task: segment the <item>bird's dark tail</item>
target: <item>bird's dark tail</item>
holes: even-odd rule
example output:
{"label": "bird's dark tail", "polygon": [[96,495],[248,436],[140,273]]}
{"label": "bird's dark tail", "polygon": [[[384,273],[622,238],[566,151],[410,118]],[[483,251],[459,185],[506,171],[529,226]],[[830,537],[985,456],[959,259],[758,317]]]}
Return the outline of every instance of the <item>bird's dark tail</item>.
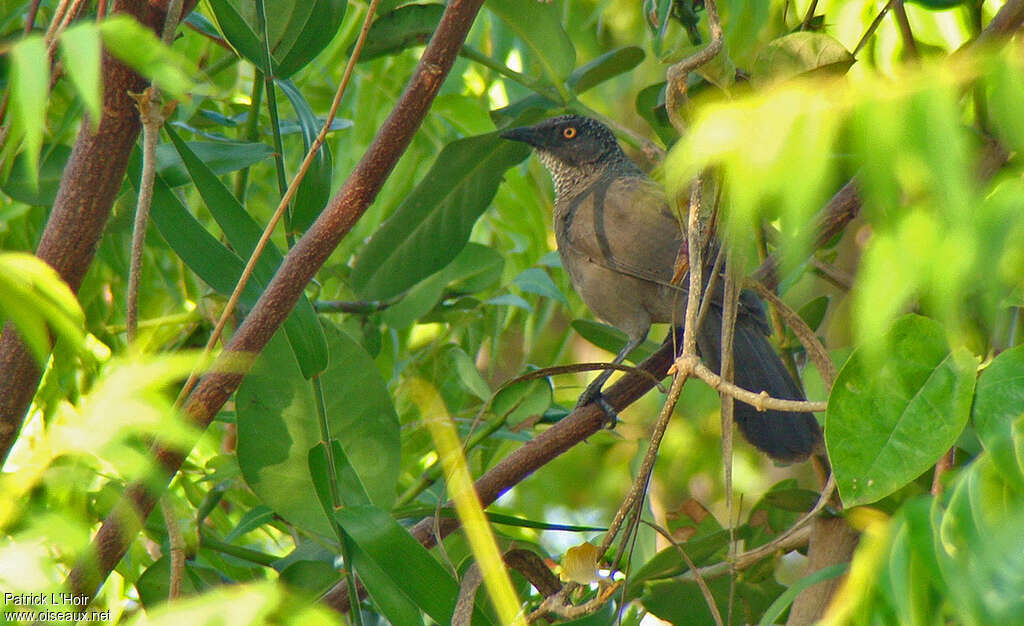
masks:
{"label": "bird's dark tail", "polygon": [[[734,420],[746,439],[754,446],[774,459],[788,463],[804,461],[812,454],[823,451],[821,430],[813,414],[809,413],[768,410],[761,412],[747,403],[737,400],[734,403]],[[759,320],[750,315],[740,314],[737,320],[734,337],[734,383],[754,393],[765,391],[775,399],[804,400],[804,395],[770,344]],[[721,333],[721,310],[711,307],[698,335],[698,348],[705,363],[716,372],[720,372]]]}

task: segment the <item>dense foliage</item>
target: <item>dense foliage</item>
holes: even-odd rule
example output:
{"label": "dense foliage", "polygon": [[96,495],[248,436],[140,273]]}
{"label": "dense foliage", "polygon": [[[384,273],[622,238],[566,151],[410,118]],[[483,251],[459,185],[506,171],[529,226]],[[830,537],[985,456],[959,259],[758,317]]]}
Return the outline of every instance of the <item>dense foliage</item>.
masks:
{"label": "dense foliage", "polygon": [[[1024,50],[1020,2],[1005,3],[1010,25],[985,31],[1002,3],[934,0],[720,1],[724,51],[688,76],[682,136],[665,109],[666,70],[710,42],[709,11],[701,1],[487,0],[426,117],[369,209],[352,226],[260,355],[234,362],[247,376],[205,431],[177,415],[175,399],[190,373],[211,363],[202,352],[268,222],[321,128],[353,50],[359,55],[336,117],[228,320],[228,338],[266,294],[273,275],[360,161],[391,111],[447,7],[380,0],[362,50],[355,45],[370,5],[342,0],[207,0],[186,16],[171,47],[131,17],[73,3],[77,18],[57,28],[64,2],[0,2],[6,53],[0,213],[0,319],[21,336],[43,376],[0,476],[0,588],[39,610],[80,610],[52,598],[130,482],[163,496],[91,603],[114,619],[313,623],[450,623],[459,593],[481,567],[485,583],[467,620],[497,624],[544,601],[537,582],[493,558],[493,547],[532,551],[564,578],[583,583],[570,601],[595,609],[567,624],[712,623],[743,623],[783,621],[796,595],[816,582],[846,576],[826,608],[828,623],[1024,623],[1024,351],[1019,313],[1024,301]],[[770,552],[736,572],[720,564],[779,538],[817,501],[822,483],[810,466],[776,467],[743,442],[723,460],[718,394],[700,381],[688,381],[659,453],[640,524],[605,555],[591,554],[631,484],[664,394],[653,391],[623,411],[618,425],[549,460],[480,513],[467,485],[569,414],[592,371],[529,378],[537,368],[609,359],[625,338],[587,312],[552,250],[550,177],[524,146],[500,139],[499,131],[570,111],[605,120],[634,158],[686,206],[688,183],[705,172],[707,209],[744,274],[778,257],[778,293],[819,338],[839,374],[832,388],[782,314],[772,308],[773,339],[812,400],[828,400],[822,421],[838,494],[819,516],[842,520],[862,537],[854,555],[808,573],[805,542]],[[145,158],[139,141],[82,285],[74,291],[34,253],[62,187],[78,131],[103,116],[100,45],[160,88],[168,105],[155,156],[151,222],[143,250],[137,339],[127,341],[126,315],[133,219]],[[859,215],[820,248],[815,246],[815,217],[852,178]],[[408,529],[433,515],[465,525],[431,550]],[[168,487],[149,447],[154,442],[188,455]],[[659,327],[631,358],[640,363],[669,329]],[[324,606],[337,608],[358,597],[361,610],[341,617]],[[353,572],[367,593],[342,592]],[[0,378],[18,367],[1,353]],[[181,573],[170,562],[178,549],[186,556]]]}

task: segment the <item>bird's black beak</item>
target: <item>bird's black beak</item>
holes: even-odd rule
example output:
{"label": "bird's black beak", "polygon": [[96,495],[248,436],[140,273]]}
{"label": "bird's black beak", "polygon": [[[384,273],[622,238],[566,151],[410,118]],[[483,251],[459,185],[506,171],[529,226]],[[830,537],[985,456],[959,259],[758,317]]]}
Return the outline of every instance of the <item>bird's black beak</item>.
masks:
{"label": "bird's black beak", "polygon": [[519,127],[502,132],[500,135],[503,138],[515,141],[520,141],[534,147],[541,147],[541,133],[534,127]]}

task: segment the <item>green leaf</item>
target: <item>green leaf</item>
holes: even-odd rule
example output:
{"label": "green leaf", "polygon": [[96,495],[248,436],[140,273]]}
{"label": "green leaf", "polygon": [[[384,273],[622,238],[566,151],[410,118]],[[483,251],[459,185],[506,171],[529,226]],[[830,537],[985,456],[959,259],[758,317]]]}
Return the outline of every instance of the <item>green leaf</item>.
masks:
{"label": "green leaf", "polygon": [[385,223],[378,229],[359,255],[352,272],[352,288],[362,297],[368,299],[385,299],[400,293],[450,263],[465,246],[475,222],[492,200],[506,170],[525,159],[529,153],[528,147],[500,139],[497,132],[453,141],[443,149],[428,173]]}
{"label": "green leaf", "polygon": [[210,0],[209,5],[224,37],[238,53],[266,74],[279,78],[287,78],[313,60],[330,42],[339,29],[346,10],[347,0],[277,0],[267,3],[267,24],[273,68],[269,70],[264,65],[264,49],[255,4],[245,0]]}
{"label": "green leaf", "polygon": [[938,524],[936,547],[940,569],[950,596],[950,603],[962,623],[985,624],[1016,624],[1024,620],[1024,552],[1021,548],[1021,538],[1024,534],[1024,511],[1021,506],[1021,493],[1005,480],[999,467],[987,455],[983,455],[962,472],[951,494],[947,508]]}
{"label": "green leaf", "polygon": [[972,419],[985,449],[1006,479],[1024,494],[1024,433],[1014,427],[1024,413],[1024,346],[1019,346],[1002,353],[985,368],[978,380],[976,394],[972,411]]}
{"label": "green leaf", "polygon": [[568,306],[568,301],[549,276],[542,268],[527,268],[514,279],[513,283],[522,291],[553,299],[567,306]]}
{"label": "green leaf", "polygon": [[94,22],[80,22],[68,28],[61,35],[59,41],[63,60],[69,78],[82,99],[94,125],[98,125],[101,114],[101,43],[98,28]]}
{"label": "green leaf", "polygon": [[[458,593],[458,584],[448,571],[417,541],[386,512],[374,507],[365,506],[344,509],[336,512],[336,519],[358,547],[360,556],[373,563],[379,572],[386,574],[397,587],[423,611],[438,623],[445,624],[451,623],[453,610]],[[379,602],[381,594],[363,578],[372,597]],[[479,611],[475,609],[473,623],[490,623]],[[361,574],[360,559],[355,562],[357,573]]]}
{"label": "green leaf", "polygon": [[[167,132],[208,208],[236,251],[248,257],[255,248],[262,234],[262,228],[257,224],[220,180],[188,146],[171,127],[165,127]],[[303,294],[284,323],[284,328],[304,376],[308,378],[324,369],[328,359],[326,339],[313,306]],[[263,285],[268,285],[284,256],[269,242],[254,269],[253,277]]]}
{"label": "green leaf", "polygon": [[908,2],[919,5],[928,9],[938,11],[950,9],[965,3],[965,0],[908,0]]}
{"label": "green leaf", "polygon": [[[505,419],[507,425],[515,426],[532,417],[541,416],[552,405],[553,389],[550,379],[546,378],[532,380],[520,381],[508,385],[500,389],[495,396],[490,408],[491,412],[495,415]],[[536,368],[529,367],[528,372]]]}
{"label": "green leaf", "polygon": [[444,11],[444,6],[439,4],[408,4],[381,16],[372,23],[358,62],[363,62],[382,56],[396,54],[412,46],[425,44],[433,33]]}
{"label": "green leaf", "polygon": [[341,575],[335,567],[329,562],[312,560],[301,560],[291,564],[280,572],[279,580],[294,589],[300,589],[314,597],[318,597],[329,590],[341,579]]}
{"label": "green leaf", "polygon": [[[221,175],[251,166],[273,155],[273,148],[261,142],[234,142],[190,141],[186,145],[214,174]],[[157,170],[168,186],[177,187],[191,182],[191,178],[183,164],[176,148],[169,144],[160,144],[157,148]]]}
{"label": "green leaf", "polygon": [[[208,232],[184,207],[169,186],[157,175],[154,181],[151,215],[154,224],[170,247],[195,274],[216,291],[224,295],[231,294],[244,268],[244,262]],[[141,167],[139,152],[134,151],[127,167],[129,179],[137,190]],[[251,307],[259,297],[257,286],[251,280],[242,293],[241,304]]]}
{"label": "green leaf", "polygon": [[42,37],[37,35],[29,35],[16,44],[10,51],[10,89],[12,121],[12,133],[24,138],[24,152],[28,175],[28,182],[33,188],[36,183],[35,173],[38,169],[39,154],[45,130],[50,71],[46,44]]}
{"label": "green leaf", "polygon": [[832,579],[842,575],[849,569],[849,563],[841,563],[822,568],[802,578],[788,587],[768,608],[763,614],[759,622],[760,626],[769,626],[775,623],[782,614],[802,591],[817,583]]}
{"label": "green leaf", "polygon": [[974,387],[976,359],[964,349],[950,350],[941,326],[935,321],[915,315],[909,315],[899,319],[883,340],[887,347],[885,356],[877,362],[862,348],[852,355],[838,376],[829,399],[825,428],[827,448],[843,503],[846,507],[874,502],[899,489],[929,468],[955,443],[968,419]]}
{"label": "green leaf", "polygon": [[15,326],[27,346],[40,365],[45,365],[51,349],[50,329],[59,337],[67,341],[68,345],[76,349],[84,342],[84,315],[74,294],[53,268],[30,253],[0,253],[0,322],[9,321]]}
{"label": "green leaf", "polygon": [[467,391],[483,401],[487,401],[492,393],[490,388],[478,370],[476,365],[466,352],[456,344],[452,344],[447,351],[447,355],[451,362],[454,371],[460,384]]}
{"label": "green leaf", "polygon": [[[329,146],[325,141],[318,150],[292,201],[292,228],[298,231],[303,231],[311,225],[326,205],[330,197],[333,162]],[[321,130],[323,123],[314,114],[310,106],[296,86],[291,81],[281,80],[276,83],[286,95],[296,113],[302,134],[304,147],[307,153]]]}
{"label": "green leaf", "polygon": [[33,206],[52,206],[54,202],[66,164],[72,149],[63,145],[52,145],[44,144],[42,158],[34,170],[29,163],[30,159],[28,153],[23,152],[16,157],[10,175],[0,188],[14,200]]}
{"label": "green leaf", "polygon": [[766,45],[758,55],[752,73],[759,84],[771,83],[808,75],[840,75],[845,73],[856,60],[844,46],[832,36],[817,32],[799,31],[773,40]]}
{"label": "green leaf", "polygon": [[177,99],[184,100],[193,86],[192,77],[198,75],[198,70],[188,58],[165,44],[151,31],[132,18],[122,15],[114,15],[106,18],[98,25],[105,46],[111,54],[165,91]]}
{"label": "green leaf", "polygon": [[[654,615],[673,624],[685,624],[695,626],[716,624],[700,589],[695,581],[665,581],[650,584],[641,598],[642,605]],[[733,624],[752,624],[785,589],[772,579],[763,580],[756,584],[743,580],[736,582],[734,589],[735,594],[731,593],[729,577],[721,577],[706,581],[714,599],[720,615],[724,619],[731,614]],[[730,598],[734,604],[730,613]]]}
{"label": "green leaf", "polygon": [[[309,469],[309,452],[321,439],[312,387],[303,377],[291,352],[278,332],[267,346],[237,391],[238,456],[243,475],[254,492],[269,506],[291,523],[326,536],[333,536],[332,528],[321,508]],[[325,400],[330,431],[337,439],[371,501],[387,508],[393,500],[400,464],[399,424],[385,384],[372,360],[362,347],[331,324],[326,330],[331,361],[319,378],[327,392]]]}
{"label": "green leaf", "polygon": [[574,70],[568,79],[567,84],[577,93],[582,93],[601,83],[633,69],[643,61],[645,55],[641,48],[634,46],[628,46],[609,51],[586,64]]}
{"label": "green leaf", "polygon": [[[579,319],[571,321],[572,328],[589,342],[602,349],[616,355],[628,341],[625,333],[609,325],[589,320]],[[658,349],[657,345],[648,340],[643,343],[633,350],[628,357],[631,362],[638,363],[646,359]]]}
{"label": "green leaf", "polygon": [[487,8],[509,26],[526,45],[540,64],[549,80],[556,85],[564,83],[574,68],[576,53],[571,40],[561,24],[561,8],[553,3],[528,3],[517,0],[491,0],[486,3]]}
{"label": "green leaf", "polygon": [[[168,598],[170,570],[170,559],[166,556],[162,556],[142,572],[135,584],[142,605],[148,609],[166,602]],[[220,573],[213,569],[200,565],[192,560],[186,560],[181,590],[183,596],[191,596],[205,590],[221,584]]]}

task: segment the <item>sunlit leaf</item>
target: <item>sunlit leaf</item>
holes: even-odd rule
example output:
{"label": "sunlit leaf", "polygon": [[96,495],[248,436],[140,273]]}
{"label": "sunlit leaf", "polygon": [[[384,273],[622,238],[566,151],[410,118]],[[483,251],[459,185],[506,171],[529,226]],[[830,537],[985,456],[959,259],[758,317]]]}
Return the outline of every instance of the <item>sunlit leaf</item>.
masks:
{"label": "sunlit leaf", "polygon": [[855,62],[854,58],[839,41],[829,35],[814,32],[800,31],[771,41],[759,54],[755,62],[753,73],[759,83],[766,84],[800,76],[818,73],[829,75],[844,73]]}
{"label": "sunlit leaf", "polygon": [[49,65],[45,42],[41,36],[31,35],[18,42],[10,51],[10,85],[12,122],[12,132],[24,137],[24,152],[29,185],[35,185],[35,173],[38,168],[39,152],[42,145],[46,122],[47,99],[49,91]]}
{"label": "sunlit leaf", "polygon": [[972,409],[972,419],[983,445],[995,465],[999,467],[1006,480],[1024,492],[1024,433],[1014,429],[1024,413],[1024,346],[1019,346],[1002,353],[986,366],[978,380],[975,400]]}
{"label": "sunlit leaf", "polygon": [[69,77],[82,99],[94,125],[99,123],[100,116],[102,83],[100,73],[101,47],[99,31],[93,22],[81,22],[66,29],[61,35],[59,41],[63,60]]}
{"label": "sunlit leaf", "polygon": [[192,77],[197,76],[198,71],[193,63],[186,57],[165,44],[151,31],[132,18],[122,15],[114,15],[106,18],[98,25],[105,47],[110,53],[142,75],[150,79],[158,86],[178,99],[185,99],[188,91],[193,87]]}
{"label": "sunlit leaf", "polygon": [[44,364],[50,352],[50,330],[77,350],[84,340],[84,315],[74,294],[53,268],[32,254],[10,252],[0,254],[0,319],[10,321],[16,328],[38,362]]}

